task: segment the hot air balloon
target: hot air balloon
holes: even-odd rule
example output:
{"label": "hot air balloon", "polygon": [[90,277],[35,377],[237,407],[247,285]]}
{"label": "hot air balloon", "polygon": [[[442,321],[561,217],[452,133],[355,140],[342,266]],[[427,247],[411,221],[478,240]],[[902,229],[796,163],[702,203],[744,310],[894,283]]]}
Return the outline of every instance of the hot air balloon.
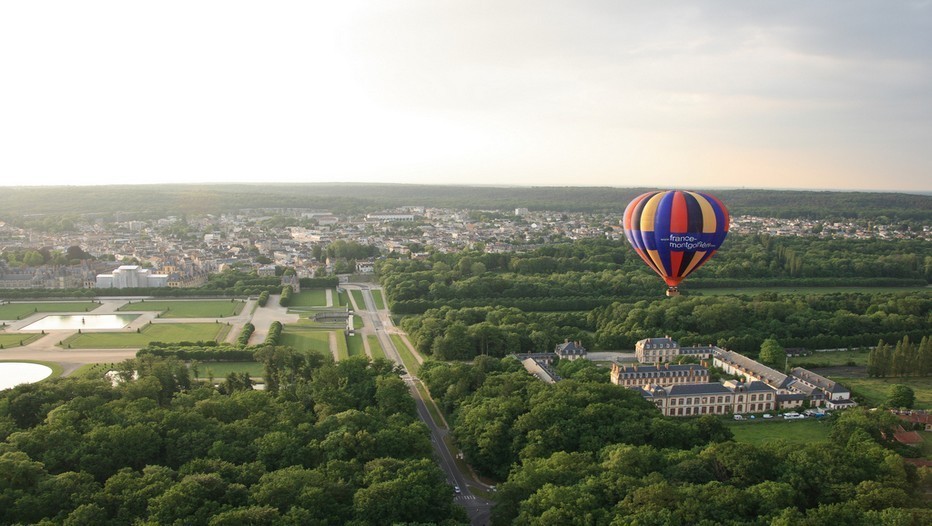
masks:
{"label": "hot air balloon", "polygon": [[627,239],[647,265],[660,275],[668,285],[667,296],[678,296],[678,286],[684,278],[711,258],[724,241],[729,228],[729,213],[720,200],[708,194],[688,191],[671,190],[648,192],[633,199],[626,208],[623,220],[624,229]]}

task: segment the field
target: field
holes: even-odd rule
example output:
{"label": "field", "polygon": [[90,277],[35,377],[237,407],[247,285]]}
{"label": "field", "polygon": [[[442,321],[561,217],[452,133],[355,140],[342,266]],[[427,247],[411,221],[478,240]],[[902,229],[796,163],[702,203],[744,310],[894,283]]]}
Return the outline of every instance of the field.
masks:
{"label": "field", "polygon": [[253,379],[260,378],[264,375],[264,364],[257,362],[201,362],[198,366],[198,378],[203,379],[208,379],[212,377],[216,380],[221,380],[231,373],[248,373]]}
{"label": "field", "polygon": [[289,306],[300,307],[310,307],[317,306],[322,307],[326,306],[326,289],[312,289],[291,295],[291,301]]}
{"label": "field", "polygon": [[141,301],[124,305],[118,311],[153,311],[162,312],[160,317],[165,318],[217,318],[238,315],[246,304],[242,301],[214,300],[172,301],[163,301]]}
{"label": "field", "polygon": [[878,406],[886,402],[889,397],[891,386],[899,384],[907,385],[914,390],[916,398],[914,409],[932,409],[932,377],[871,378],[832,377],[831,379],[836,381],[849,388],[854,396],[862,398],[871,406]]}
{"label": "field", "polygon": [[352,295],[354,301],[359,310],[366,310],[366,304],[363,296],[361,291],[355,289],[350,291]]}
{"label": "field", "polygon": [[403,363],[409,374],[414,375],[418,373],[420,366],[413,354],[401,337],[392,333],[391,338],[401,358]]}
{"label": "field", "polygon": [[306,352],[314,352],[328,356],[332,356],[329,343],[329,331],[315,330],[292,324],[287,324],[282,331],[280,345],[290,346],[299,351]]}
{"label": "field", "polygon": [[363,341],[361,335],[358,334],[346,337],[347,342],[348,354],[350,356],[366,356]]}
{"label": "field", "polygon": [[385,304],[383,295],[381,290],[372,290],[372,294],[374,299],[375,305],[378,310],[383,310],[387,308]]}
{"label": "field", "polygon": [[338,306],[343,307],[347,306],[348,302],[346,292],[347,291],[343,290],[337,294],[336,301],[338,302]]}
{"label": "field", "polygon": [[693,295],[707,295],[711,296],[724,295],[757,295],[763,293],[794,294],[822,294],[845,293],[868,293],[872,294],[883,293],[919,292],[929,290],[923,287],[751,287],[729,288],[689,288],[687,284],[688,294]]}
{"label": "field", "polygon": [[729,421],[726,425],[733,433],[737,442],[757,444],[772,440],[781,439],[791,443],[803,444],[827,440],[832,426],[827,419],[820,419],[808,418],[804,420],[785,421],[776,416],[773,421],[756,420],[752,421]]}
{"label": "field", "polygon": [[346,360],[349,356],[349,352],[345,335],[341,333],[336,334],[337,354],[337,360]]}
{"label": "field", "polygon": [[368,339],[371,354],[373,359],[381,358],[386,359],[387,358],[377,336],[373,335],[368,335],[367,339]]}
{"label": "field", "polygon": [[869,350],[858,350],[814,353],[808,356],[794,357],[789,358],[789,364],[791,367],[800,366],[798,367],[812,368],[849,365],[850,361],[856,366],[866,366],[869,353]]}
{"label": "field", "polygon": [[132,332],[107,332],[78,334],[70,337],[63,342],[62,346],[69,348],[138,348],[143,347],[154,341],[168,342],[191,341],[215,341],[221,333],[221,329],[228,329],[226,325],[214,323],[188,323],[184,324],[152,324],[143,329],[140,333]]}
{"label": "field", "polygon": [[95,302],[83,301],[81,302],[69,302],[47,303],[43,302],[29,303],[12,303],[0,305],[0,320],[17,320],[37,312],[43,313],[48,312],[60,312],[64,313],[75,312],[87,312],[92,311],[100,305]]}
{"label": "field", "polygon": [[0,348],[7,348],[16,347],[21,345],[25,345],[43,336],[40,334],[10,334],[0,333]]}

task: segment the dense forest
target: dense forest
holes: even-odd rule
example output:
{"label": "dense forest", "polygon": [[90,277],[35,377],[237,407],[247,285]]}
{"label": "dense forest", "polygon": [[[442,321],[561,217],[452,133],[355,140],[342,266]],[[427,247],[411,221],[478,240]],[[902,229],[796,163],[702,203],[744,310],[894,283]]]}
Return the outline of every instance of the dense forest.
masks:
{"label": "dense forest", "polygon": [[[810,238],[777,238],[755,235],[729,238],[727,247],[685,282],[680,298],[663,298],[662,283],[625,244],[606,240],[588,240],[547,246],[525,254],[491,254],[469,251],[453,254],[433,254],[425,261],[386,259],[377,269],[395,314],[410,314],[401,322],[420,352],[443,359],[469,359],[477,355],[505,356],[509,353],[550,350],[565,339],[579,340],[592,349],[631,349],[639,339],[667,334],[686,344],[712,344],[753,355],[766,338],[774,338],[787,347],[826,348],[875,346],[880,339],[892,343],[906,336],[917,342],[929,334],[932,323],[932,293],[915,290],[873,292],[870,287],[881,285],[926,286],[932,277],[932,249],[924,241],[826,241]],[[860,291],[840,293],[763,293],[755,295],[702,295],[702,291],[727,285],[752,287],[864,285]]]}
{"label": "dense forest", "polygon": [[390,362],[351,359],[337,363],[271,346],[256,353],[271,381],[269,391],[254,391],[248,375],[232,373],[218,388],[193,382],[184,363],[141,357],[118,366],[123,382],[115,388],[104,379],[63,378],[0,391],[0,524],[133,524],[194,525],[371,525],[405,523],[464,524],[466,514],[453,504],[453,491],[433,460],[427,428],[416,416],[413,400]]}
{"label": "dense forest", "polygon": [[931,481],[922,479],[914,466],[904,463],[889,438],[897,421],[890,413],[849,410],[834,421],[829,441],[801,446],[777,441],[760,446],[731,442],[731,432],[714,416],[678,420],[663,418],[634,392],[607,384],[590,361],[561,370],[569,379],[549,386],[525,373],[517,360],[480,357],[472,364],[427,362],[420,375],[452,418],[453,432],[468,460],[483,473],[505,481],[498,485],[494,524],[503,525],[587,524],[591,525],[750,524],[801,525],[918,525],[932,522],[932,512],[920,502]]}
{"label": "dense forest", "polygon": [[[218,213],[247,208],[319,208],[341,213],[364,213],[377,209],[411,206],[502,210],[512,210],[518,207],[541,210],[621,213],[632,198],[651,189],[641,188],[586,187],[505,187],[375,184],[277,184],[151,185],[89,187],[9,187],[0,196],[0,219],[8,220],[24,216],[39,227],[66,228],[69,215],[87,214],[106,215],[123,212],[137,219],[175,214]],[[769,217],[825,219],[844,218],[879,218],[928,221],[928,210],[932,209],[932,196],[890,193],[725,189],[712,191],[727,204],[732,213]]]}

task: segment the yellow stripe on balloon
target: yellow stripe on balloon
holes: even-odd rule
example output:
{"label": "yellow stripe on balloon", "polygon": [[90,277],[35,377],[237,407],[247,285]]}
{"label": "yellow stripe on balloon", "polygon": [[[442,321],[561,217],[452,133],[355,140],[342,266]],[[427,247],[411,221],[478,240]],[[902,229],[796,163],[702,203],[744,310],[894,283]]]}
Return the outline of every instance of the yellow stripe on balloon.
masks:
{"label": "yellow stripe on balloon", "polygon": [[654,219],[657,209],[662,198],[666,192],[659,192],[653,196],[645,203],[640,216],[640,230],[643,232],[654,232]]}
{"label": "yellow stripe on balloon", "polygon": [[702,260],[706,253],[705,251],[698,251],[694,253],[693,258],[690,263],[684,271],[679,275],[684,276],[689,274],[697,265]]}
{"label": "yellow stripe on balloon", "polygon": [[655,265],[655,271],[662,277],[667,277],[666,275],[665,268],[657,250],[647,250],[648,254]]}
{"label": "yellow stripe on balloon", "polygon": [[716,230],[716,217],[715,212],[712,206],[704,196],[693,192],[686,192],[695,198],[699,204],[701,209],[703,221],[703,226],[702,233],[714,233]]}

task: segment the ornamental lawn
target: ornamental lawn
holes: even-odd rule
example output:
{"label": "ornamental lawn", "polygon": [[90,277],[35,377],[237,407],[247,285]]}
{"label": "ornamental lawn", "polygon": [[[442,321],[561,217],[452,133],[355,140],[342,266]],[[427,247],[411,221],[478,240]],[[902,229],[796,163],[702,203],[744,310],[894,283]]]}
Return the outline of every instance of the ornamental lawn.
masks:
{"label": "ornamental lawn", "polygon": [[385,303],[383,297],[382,290],[371,290],[374,299],[375,305],[378,310],[382,310],[386,309]]}
{"label": "ornamental lawn", "polygon": [[367,337],[369,344],[371,354],[373,359],[382,358],[387,359],[381,344],[377,336],[375,335],[368,335]]}
{"label": "ornamental lawn", "polygon": [[162,312],[161,318],[216,318],[234,316],[240,313],[244,305],[244,301],[214,300],[170,301],[139,301],[127,304],[120,308],[119,311],[155,311]]}
{"label": "ornamental lawn", "polygon": [[43,336],[40,334],[10,334],[0,333],[0,346],[7,348],[17,347],[21,345],[25,345]]}
{"label": "ornamental lawn", "polygon": [[363,293],[359,290],[354,289],[350,291],[358,310],[367,310],[367,307],[362,294]]}
{"label": "ornamental lawn", "polygon": [[224,324],[212,323],[189,323],[185,324],[152,324],[143,329],[140,333],[132,332],[99,332],[78,334],[67,339],[63,342],[62,347],[81,348],[141,348],[154,341],[170,343],[185,341],[193,342],[198,341],[216,341],[222,329],[228,327]]}
{"label": "ornamental lawn", "polygon": [[101,306],[95,302],[83,301],[81,302],[67,302],[47,303],[43,302],[29,303],[13,303],[0,305],[0,320],[16,320],[34,313],[59,312],[63,313],[78,312],[89,312]]}
{"label": "ornamental lawn", "polygon": [[296,294],[292,294],[289,307],[314,306],[326,306],[326,289],[311,289]]}
{"label": "ornamental lawn", "polygon": [[366,356],[363,342],[362,335],[357,334],[346,337],[347,341],[348,352],[349,356]]}
{"label": "ornamental lawn", "polygon": [[283,328],[280,340],[280,345],[292,347],[297,350],[303,352],[309,351],[332,357],[329,341],[329,331],[314,330],[291,324],[286,324]]}

